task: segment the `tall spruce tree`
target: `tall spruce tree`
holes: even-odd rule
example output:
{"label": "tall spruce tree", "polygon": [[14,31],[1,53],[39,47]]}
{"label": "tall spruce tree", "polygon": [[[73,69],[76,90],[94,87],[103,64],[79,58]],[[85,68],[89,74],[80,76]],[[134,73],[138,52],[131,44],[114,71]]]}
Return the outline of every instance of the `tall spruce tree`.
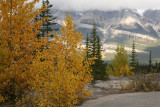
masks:
{"label": "tall spruce tree", "polygon": [[[97,33],[96,29],[96,25],[94,22],[93,26],[89,40],[89,48],[90,52],[89,57],[91,58],[95,57],[96,53],[96,43]],[[91,65],[92,70],[92,74],[94,78],[95,81],[96,77],[96,66],[95,65],[96,61],[95,63]],[[95,61],[95,60],[94,59],[94,61]]]}
{"label": "tall spruce tree", "polygon": [[[135,68],[137,64],[137,60],[136,57],[137,57],[135,49],[135,41],[133,40],[132,46],[132,50],[130,58],[131,57],[130,61],[131,59],[130,66],[131,66]],[[135,69],[132,70],[135,72]]]}
{"label": "tall spruce tree", "polygon": [[[101,53],[102,49],[100,42],[100,39],[98,35],[97,34],[97,30],[96,25],[94,22],[93,27],[91,33],[91,35],[89,39],[88,38],[89,43],[88,50],[89,50],[88,57],[91,58],[95,57],[96,59],[94,61],[95,63],[91,65],[92,71],[93,71],[92,74],[94,76],[94,80],[100,79],[104,79],[105,73],[105,67],[104,67]],[[87,47],[87,41],[86,43],[86,49]]]}
{"label": "tall spruce tree", "polygon": [[95,71],[96,75],[95,73],[96,77],[94,78],[99,79],[104,79],[105,74],[106,76],[105,67],[103,63],[102,56],[102,46],[101,45],[99,36],[97,36],[96,43],[96,55],[95,55],[97,59],[95,61],[96,73]]}
{"label": "tall spruce tree", "polygon": [[38,17],[37,16],[36,20],[43,20],[44,18],[48,18],[47,19],[43,21],[43,23],[40,29],[39,28],[40,31],[37,37],[38,37],[38,38],[47,36],[47,34],[51,34],[51,37],[53,37],[53,31],[57,31],[59,29],[57,28],[53,28],[53,24],[54,25],[58,24],[53,21],[56,19],[56,18],[52,16],[51,12],[50,11],[50,10],[53,5],[52,6],[49,2],[49,0],[43,0],[42,2],[42,6],[45,7],[46,7],[46,9],[40,13]]}
{"label": "tall spruce tree", "polygon": [[96,24],[94,22],[93,27],[91,33],[91,35],[89,41],[90,42],[89,45],[91,53],[90,55],[91,57],[95,57],[96,53],[96,43],[97,35],[97,31]]}
{"label": "tall spruce tree", "polygon": [[101,53],[102,49],[99,36],[97,36],[96,41],[96,49],[95,47],[96,51],[96,55],[95,55],[98,60],[102,60],[102,54]]}
{"label": "tall spruce tree", "polygon": [[152,51],[150,51],[149,60],[149,72],[151,72],[152,64]]}

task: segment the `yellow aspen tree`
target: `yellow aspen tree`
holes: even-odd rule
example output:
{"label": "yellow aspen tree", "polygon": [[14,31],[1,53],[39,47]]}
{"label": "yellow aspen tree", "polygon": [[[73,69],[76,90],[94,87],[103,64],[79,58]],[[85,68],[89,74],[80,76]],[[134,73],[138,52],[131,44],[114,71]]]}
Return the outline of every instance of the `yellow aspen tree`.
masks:
{"label": "yellow aspen tree", "polygon": [[106,69],[107,72],[105,72],[109,75],[111,75],[118,76],[122,75],[126,76],[134,74],[133,73],[131,70],[134,68],[128,65],[128,57],[127,52],[124,47],[124,45],[118,45],[116,49],[116,53],[117,52],[114,57],[114,58],[110,64],[109,63]]}
{"label": "yellow aspen tree", "polygon": [[29,105],[30,98],[25,97],[36,95],[38,98],[36,102],[36,106],[73,106],[80,102],[79,101],[84,99],[86,96],[90,94],[88,89],[84,89],[85,87],[92,79],[89,66],[92,61],[84,58],[86,52],[85,52],[81,46],[82,34],[78,32],[76,27],[73,26],[73,22],[71,16],[69,15],[66,17],[65,24],[61,29],[61,36],[55,34],[54,37],[55,37],[54,41],[48,41],[48,37],[37,39],[38,30],[42,22],[33,19],[40,13],[41,9],[35,9],[34,7],[36,2],[40,0],[33,0],[32,2],[28,2],[28,0],[1,0],[0,3],[0,102],[9,102],[9,104],[19,104],[19,106],[25,105]]}
{"label": "yellow aspen tree", "polygon": [[3,101],[6,101],[15,104],[17,100],[21,98],[26,95],[28,93],[33,91],[36,84],[35,83],[36,78],[35,77],[36,71],[33,72],[31,69],[33,61],[34,58],[37,54],[36,50],[41,48],[40,47],[43,45],[47,43],[47,39],[44,38],[39,40],[37,39],[38,29],[41,24],[40,20],[39,22],[35,22],[34,19],[39,13],[42,9],[36,9],[34,8],[35,4],[40,0],[33,0],[32,2],[28,2],[28,0],[1,0],[0,3],[0,95],[3,99]]}
{"label": "yellow aspen tree", "polygon": [[[55,41],[50,41],[47,52],[41,52],[36,58],[33,64],[34,67],[33,70],[34,71],[38,69],[41,70],[38,74],[39,76],[37,77],[42,78],[44,82],[41,89],[42,98],[41,102],[39,106],[45,106],[66,107],[70,107],[75,105],[85,98],[86,96],[90,95],[90,90],[83,88],[92,80],[91,73],[90,75],[91,70],[89,67],[92,61],[90,60],[85,60],[85,57],[84,57],[86,53],[82,47],[82,38],[83,38],[82,34],[78,32],[76,27],[73,24],[72,17],[68,14],[65,20],[65,24],[61,29],[61,35],[54,34],[55,39],[53,40]],[[39,58],[37,57],[41,57],[45,59],[44,60],[43,62],[38,62]]]}

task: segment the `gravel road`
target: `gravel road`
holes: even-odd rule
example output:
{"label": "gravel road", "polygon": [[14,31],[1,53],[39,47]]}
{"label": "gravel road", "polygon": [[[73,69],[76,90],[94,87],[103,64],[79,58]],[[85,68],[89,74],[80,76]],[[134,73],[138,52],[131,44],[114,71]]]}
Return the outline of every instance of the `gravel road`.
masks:
{"label": "gravel road", "polygon": [[120,94],[110,95],[103,97],[97,98],[99,99],[89,100],[83,103],[81,107],[160,107],[160,92],[147,92],[145,93],[134,93]]}

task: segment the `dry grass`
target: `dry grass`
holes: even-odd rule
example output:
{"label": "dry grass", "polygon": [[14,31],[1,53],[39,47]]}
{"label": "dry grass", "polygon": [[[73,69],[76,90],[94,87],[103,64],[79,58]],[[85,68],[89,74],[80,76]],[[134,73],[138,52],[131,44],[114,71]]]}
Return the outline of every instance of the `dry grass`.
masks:
{"label": "dry grass", "polygon": [[129,90],[133,92],[149,92],[156,91],[160,91],[160,74],[158,73],[153,73],[151,74],[145,74],[137,75],[130,77],[132,81],[131,80],[130,84],[125,87],[123,87],[123,90]]}

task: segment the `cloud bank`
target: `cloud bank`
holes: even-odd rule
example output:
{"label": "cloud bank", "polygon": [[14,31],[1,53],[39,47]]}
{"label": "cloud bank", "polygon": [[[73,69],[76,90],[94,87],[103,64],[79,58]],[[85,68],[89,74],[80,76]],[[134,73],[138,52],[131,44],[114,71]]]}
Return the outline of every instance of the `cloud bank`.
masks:
{"label": "cloud bank", "polygon": [[50,4],[51,2],[54,6],[54,8],[64,10],[89,10],[94,9],[105,10],[120,9],[124,8],[139,9],[145,10],[146,9],[160,9],[160,0],[50,0]]}

